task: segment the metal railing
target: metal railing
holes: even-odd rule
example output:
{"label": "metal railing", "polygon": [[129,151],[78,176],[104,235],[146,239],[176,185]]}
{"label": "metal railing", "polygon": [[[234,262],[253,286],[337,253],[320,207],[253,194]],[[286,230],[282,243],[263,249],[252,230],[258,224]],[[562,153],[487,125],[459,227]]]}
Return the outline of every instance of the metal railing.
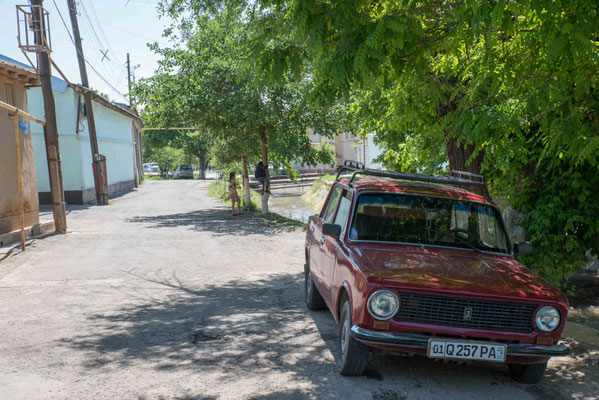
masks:
{"label": "metal railing", "polygon": [[385,171],[374,169],[366,168],[364,164],[360,162],[351,160],[346,160],[343,166],[339,167],[335,181],[341,180],[341,175],[345,172],[352,173],[348,183],[351,187],[355,179],[359,175],[381,177],[412,181],[461,186],[482,188],[487,199],[491,200],[483,175],[462,171],[451,170],[450,176],[446,176],[419,174]]}

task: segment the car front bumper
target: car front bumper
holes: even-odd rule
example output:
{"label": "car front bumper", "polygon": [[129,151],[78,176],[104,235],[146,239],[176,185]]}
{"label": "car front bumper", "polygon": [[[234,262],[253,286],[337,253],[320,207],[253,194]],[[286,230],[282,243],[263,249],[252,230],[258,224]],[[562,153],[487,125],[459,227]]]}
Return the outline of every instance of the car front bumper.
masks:
{"label": "car front bumper", "polygon": [[[354,325],[351,330],[353,338],[361,342],[368,344],[372,344],[422,350],[428,348],[428,344],[430,337],[411,334],[407,334],[392,332],[375,331],[362,328]],[[526,357],[551,357],[568,355],[570,351],[565,345],[553,345],[549,346],[529,344],[507,344],[507,356]]]}

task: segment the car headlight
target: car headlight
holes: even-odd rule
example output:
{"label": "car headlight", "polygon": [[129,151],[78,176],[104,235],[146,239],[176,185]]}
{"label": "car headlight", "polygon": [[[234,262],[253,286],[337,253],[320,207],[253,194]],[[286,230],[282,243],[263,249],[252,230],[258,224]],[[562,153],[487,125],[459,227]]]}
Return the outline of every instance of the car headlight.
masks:
{"label": "car headlight", "polygon": [[388,290],[380,290],[373,293],[368,300],[368,311],[375,319],[384,320],[391,318],[397,311],[400,305],[398,297],[392,292]]}
{"label": "car headlight", "polygon": [[537,328],[544,332],[552,332],[559,326],[561,318],[559,312],[556,307],[550,306],[545,306],[538,310],[535,316],[535,321]]}

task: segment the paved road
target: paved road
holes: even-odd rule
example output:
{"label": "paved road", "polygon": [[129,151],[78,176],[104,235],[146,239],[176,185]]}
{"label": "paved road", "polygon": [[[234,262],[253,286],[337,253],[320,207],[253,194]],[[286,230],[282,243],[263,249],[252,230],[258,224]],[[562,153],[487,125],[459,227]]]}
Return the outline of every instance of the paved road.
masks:
{"label": "paved road", "polygon": [[347,378],[337,375],[332,354],[337,329],[329,312],[308,312],[302,302],[303,232],[270,225],[256,214],[232,218],[222,204],[207,197],[205,181],[147,181],[140,189],[114,200],[111,206],[72,209],[69,215],[69,234],[37,240],[28,251],[0,261],[0,399],[300,399],[527,399],[590,398],[599,392],[585,371],[597,367],[597,362],[588,351],[566,366],[554,361],[548,379],[537,385],[525,386],[510,381],[503,365],[480,365],[460,366],[438,363],[422,357],[375,356],[365,377]]}

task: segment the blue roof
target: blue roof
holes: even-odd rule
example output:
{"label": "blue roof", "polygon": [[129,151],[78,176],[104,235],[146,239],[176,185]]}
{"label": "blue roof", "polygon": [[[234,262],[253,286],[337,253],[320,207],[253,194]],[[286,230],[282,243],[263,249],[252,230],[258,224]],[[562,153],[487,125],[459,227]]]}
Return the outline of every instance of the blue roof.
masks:
{"label": "blue roof", "polygon": [[0,60],[7,62],[32,71],[32,72],[36,72],[35,71],[30,65],[26,64],[23,63],[13,59],[2,54],[0,54]]}
{"label": "blue roof", "polygon": [[[51,81],[52,89],[59,92],[64,93],[68,85],[65,81],[57,77],[51,75]],[[34,73],[36,73],[35,69],[34,69],[29,65],[20,62],[2,54],[0,54],[0,60],[10,63],[25,69],[29,70]]]}

